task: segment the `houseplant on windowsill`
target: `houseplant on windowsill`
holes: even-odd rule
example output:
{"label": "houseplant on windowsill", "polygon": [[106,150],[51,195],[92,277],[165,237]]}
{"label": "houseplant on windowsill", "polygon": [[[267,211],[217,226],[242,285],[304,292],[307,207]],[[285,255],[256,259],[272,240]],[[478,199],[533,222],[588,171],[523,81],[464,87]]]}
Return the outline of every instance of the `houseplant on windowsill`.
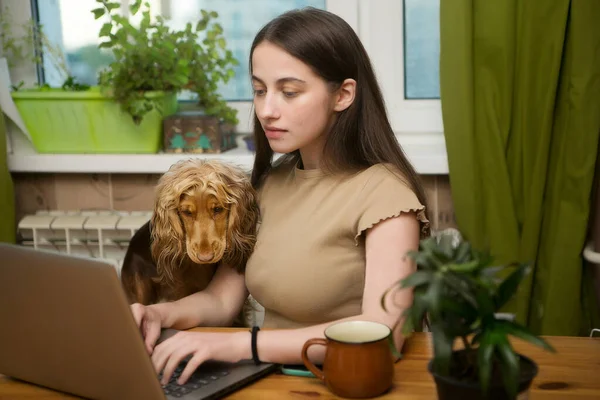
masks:
{"label": "houseplant on windowsill", "polygon": [[[3,68],[14,69],[32,65],[43,66],[45,60],[47,65],[51,65],[62,83],[60,87],[51,87],[47,84],[40,85],[36,83],[33,88],[26,88],[24,81],[12,82],[7,89],[12,92],[12,97],[31,135],[34,146],[39,150],[43,150],[48,134],[48,124],[44,123],[45,119],[40,113],[50,115],[52,111],[40,106],[39,99],[47,100],[53,98],[56,93],[64,92],[79,93],[89,89],[89,85],[81,84],[71,75],[64,55],[59,46],[49,40],[41,25],[31,20],[19,25],[14,24],[14,20],[8,7],[4,7],[0,12],[0,62]],[[45,106],[48,101],[44,101]]]}
{"label": "houseplant on windowsill", "polygon": [[[22,81],[13,85],[11,96],[30,134],[35,149],[40,153],[154,153],[159,149],[162,119],[158,112],[152,113],[141,124],[136,125],[128,115],[120,111],[118,105],[111,97],[101,93],[100,88],[79,84],[70,73],[65,57],[60,47],[48,39],[42,26],[33,20],[24,25],[21,34],[13,27],[5,27],[2,40],[9,55],[8,60],[14,64],[26,62],[44,68],[43,59],[50,60],[60,80],[65,82],[59,87],[52,87],[46,83],[27,88]],[[168,98],[168,106],[175,111],[176,99],[174,94]],[[12,20],[7,16],[5,23]]]}
{"label": "houseplant on windowsill", "polygon": [[[512,298],[522,280],[529,271],[529,265],[517,264],[494,266],[492,257],[485,253],[474,250],[468,242],[458,238],[443,234],[422,240],[418,251],[408,254],[417,263],[417,271],[400,282],[398,288],[413,288],[414,298],[412,306],[406,311],[405,332],[410,332],[426,315],[431,332],[434,356],[428,365],[429,372],[434,376],[439,400],[452,399],[472,400],[477,399],[514,399],[518,394],[526,392],[537,373],[537,364],[532,360],[515,352],[509,340],[510,335],[542,347],[550,351],[555,351],[545,340],[532,334],[527,328],[515,322],[499,317],[498,311]],[[454,349],[456,339],[463,345],[463,349]]]}
{"label": "houseplant on windowsill", "polygon": [[[99,86],[76,92],[52,88],[21,89],[11,94],[31,134],[37,151],[43,153],[156,153],[161,147],[163,118],[177,112],[177,94],[185,89],[203,96],[199,102],[205,113],[218,116],[222,121],[237,124],[236,115],[216,93],[218,83],[229,79],[234,73],[229,67],[237,62],[227,50],[221,27],[215,23],[216,13],[203,12],[197,24],[189,24],[182,30],[170,29],[160,16],[151,16],[150,4],[137,0],[129,7],[131,15],[143,14],[138,27],[133,25],[119,13],[121,2],[106,0],[96,0],[99,6],[91,11],[96,18],[107,18],[98,33],[102,41],[99,48],[112,52],[115,61],[99,74]],[[202,33],[207,37],[200,40]]]}
{"label": "houseplant on windowsill", "polygon": [[[239,63],[227,47],[222,28],[215,20],[219,14],[201,9],[200,18],[194,23],[187,23],[184,29],[176,30],[169,28],[162,16],[152,16],[150,5],[137,0],[129,7],[133,16],[141,11],[141,20],[138,27],[134,27],[128,19],[118,14],[119,3],[108,0],[96,0],[102,6],[92,10],[96,18],[108,17],[108,21],[101,27],[100,34],[102,42],[98,47],[110,49],[116,58],[99,76],[99,83],[104,92],[110,94],[125,112],[136,122],[153,110],[161,110],[161,104],[148,96],[149,93],[175,93],[186,91],[197,96],[197,105],[203,115],[194,118],[203,121],[185,132],[186,141],[198,131],[198,137],[191,137],[190,142],[196,142],[207,133],[214,147],[220,147],[222,140],[218,133],[238,124],[236,111],[228,106],[218,93],[219,82],[227,83],[234,75],[233,67]],[[165,132],[165,143],[171,142],[170,132]]]}

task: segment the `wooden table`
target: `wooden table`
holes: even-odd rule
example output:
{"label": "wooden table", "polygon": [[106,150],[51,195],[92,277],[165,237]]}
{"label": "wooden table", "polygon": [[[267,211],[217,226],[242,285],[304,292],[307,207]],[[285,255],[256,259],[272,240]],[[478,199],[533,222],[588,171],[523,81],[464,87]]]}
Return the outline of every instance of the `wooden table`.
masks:
{"label": "wooden table", "polygon": [[[516,350],[538,362],[539,372],[531,387],[530,399],[558,400],[581,399],[600,399],[600,338],[572,337],[551,337],[545,337],[557,350],[556,354],[550,353],[518,340],[513,341]],[[426,368],[432,352],[428,334],[418,333],[408,339],[403,350],[403,359],[397,363],[393,389],[379,399],[419,400],[424,399],[436,399],[435,385]],[[227,399],[253,400],[276,399],[336,399],[317,378],[293,377],[275,373],[244,388],[230,395]],[[51,399],[76,398],[43,388],[13,380],[0,374],[0,400],[37,399]]]}

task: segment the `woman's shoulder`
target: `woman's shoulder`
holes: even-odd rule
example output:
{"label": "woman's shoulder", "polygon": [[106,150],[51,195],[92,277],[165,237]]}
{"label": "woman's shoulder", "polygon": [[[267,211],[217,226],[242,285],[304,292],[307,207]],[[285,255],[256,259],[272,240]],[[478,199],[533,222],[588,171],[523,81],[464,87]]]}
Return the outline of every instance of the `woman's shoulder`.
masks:
{"label": "woman's shoulder", "polygon": [[378,163],[364,169],[355,175],[354,179],[368,186],[377,185],[384,183],[388,185],[401,186],[407,188],[410,186],[406,177],[395,165],[386,163]]}
{"label": "woman's shoulder", "polygon": [[420,223],[422,236],[428,236],[430,227],[425,205],[420,200],[405,175],[394,164],[376,164],[366,169],[360,174],[362,189],[357,196],[359,207],[363,211],[357,232],[358,235],[382,220],[400,215],[404,213],[415,213]]}

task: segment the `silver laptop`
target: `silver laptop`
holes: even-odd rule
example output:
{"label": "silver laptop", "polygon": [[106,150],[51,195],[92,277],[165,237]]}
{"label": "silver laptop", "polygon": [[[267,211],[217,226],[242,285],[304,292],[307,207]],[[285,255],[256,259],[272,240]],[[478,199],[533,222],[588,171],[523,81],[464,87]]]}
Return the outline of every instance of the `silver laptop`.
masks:
{"label": "silver laptop", "polygon": [[[250,361],[234,363],[207,362],[199,367],[186,385],[178,385],[174,382],[162,387],[145,348],[142,337],[134,321],[114,267],[101,261],[0,243],[0,355],[0,373],[31,383],[88,398],[101,399],[210,399],[219,398],[275,370],[276,364],[255,365]],[[163,339],[174,331],[164,331]]]}

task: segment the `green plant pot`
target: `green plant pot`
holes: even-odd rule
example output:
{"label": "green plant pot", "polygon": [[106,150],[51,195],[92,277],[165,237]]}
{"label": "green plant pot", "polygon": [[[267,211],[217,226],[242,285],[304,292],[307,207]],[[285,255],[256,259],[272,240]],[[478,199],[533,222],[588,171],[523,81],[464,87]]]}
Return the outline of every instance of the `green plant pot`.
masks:
{"label": "green plant pot", "polygon": [[[489,393],[487,397],[482,393],[479,381],[473,382],[467,382],[454,377],[441,375],[433,371],[433,359],[428,364],[428,371],[433,376],[436,386],[438,400],[453,400],[457,399],[464,400],[511,400],[507,394],[500,379],[494,379],[494,374],[492,374],[492,380],[490,384]],[[519,354],[521,371],[519,381],[517,400],[525,399],[532,381],[537,376],[538,370],[537,364],[529,358]],[[453,352],[453,357],[460,353],[464,353],[464,349]]]}
{"label": "green plant pot", "polygon": [[135,124],[129,115],[120,110],[120,106],[109,97],[102,94],[97,86],[89,90],[77,92],[58,89],[41,89],[16,91],[12,93],[12,97],[32,138],[35,149],[40,153],[157,153],[161,147],[162,139],[162,118],[177,112],[177,99],[175,93],[155,92],[147,92],[146,97],[157,101],[163,111],[161,115],[156,109],[145,115],[140,124]]}

